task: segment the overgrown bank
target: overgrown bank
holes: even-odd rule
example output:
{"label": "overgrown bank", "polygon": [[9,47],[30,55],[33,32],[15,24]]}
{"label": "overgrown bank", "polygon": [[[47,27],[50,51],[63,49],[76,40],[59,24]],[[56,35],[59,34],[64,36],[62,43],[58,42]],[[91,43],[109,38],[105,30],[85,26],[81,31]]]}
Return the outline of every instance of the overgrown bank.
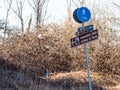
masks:
{"label": "overgrown bank", "polygon": [[[36,73],[40,75],[45,75],[45,70],[48,69],[50,73],[58,72],[75,71],[86,69],[86,64],[84,50],[82,45],[76,48],[71,48],[70,45],[70,38],[73,37],[75,31],[73,30],[77,27],[73,26],[72,25],[71,29],[67,30],[68,28],[66,27],[62,28],[58,28],[54,26],[51,31],[47,31],[45,30],[49,28],[48,27],[44,28],[41,32],[41,30],[37,32],[27,33],[23,35],[15,37],[14,38],[9,40],[3,44],[1,45],[0,52],[1,56],[4,60],[14,64],[18,67],[25,71],[32,72]],[[108,32],[104,33],[101,31],[99,29],[102,26],[99,26],[98,30],[99,30],[99,39],[93,42],[88,43],[88,49],[89,53],[90,65],[92,71],[97,71],[105,73],[115,74],[120,75],[120,47],[119,43],[111,43],[115,40],[112,40],[108,34],[108,36],[103,34],[106,34]],[[42,34],[42,38],[39,38],[38,35]],[[108,27],[106,30],[109,29]]]}

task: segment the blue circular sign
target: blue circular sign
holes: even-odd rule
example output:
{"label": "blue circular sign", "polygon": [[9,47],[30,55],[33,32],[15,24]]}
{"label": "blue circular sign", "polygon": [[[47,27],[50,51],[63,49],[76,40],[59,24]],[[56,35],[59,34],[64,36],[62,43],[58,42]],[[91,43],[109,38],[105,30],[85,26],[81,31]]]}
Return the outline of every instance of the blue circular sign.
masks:
{"label": "blue circular sign", "polygon": [[73,15],[73,19],[78,23],[82,23],[77,17],[77,10],[80,8],[78,8],[74,10]]}
{"label": "blue circular sign", "polygon": [[91,17],[91,14],[89,9],[85,7],[82,7],[78,9],[76,15],[79,21],[81,21],[83,23],[89,21]]}

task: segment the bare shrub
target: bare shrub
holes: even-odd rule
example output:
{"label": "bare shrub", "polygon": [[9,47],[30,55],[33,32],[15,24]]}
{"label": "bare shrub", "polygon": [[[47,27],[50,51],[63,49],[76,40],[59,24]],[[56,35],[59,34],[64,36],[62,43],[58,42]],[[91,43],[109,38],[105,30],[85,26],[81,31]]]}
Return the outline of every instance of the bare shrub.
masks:
{"label": "bare shrub", "polygon": [[[84,69],[86,69],[86,64],[85,55],[83,47],[83,45],[80,46],[75,48],[71,48],[70,43],[70,38],[75,37],[75,33],[78,27],[78,26],[73,23],[67,23],[66,21],[65,25],[57,25],[53,24],[44,26],[39,30],[34,32],[30,32],[14,38],[9,41],[6,42],[2,47],[2,48],[1,52],[5,60],[8,60],[16,65],[20,66],[23,70],[25,70],[42,75],[45,75],[45,70],[48,69],[51,73],[56,72],[74,71]],[[120,52],[119,48],[119,44],[114,45],[114,43],[111,43],[116,40],[117,36],[114,37],[113,33],[111,32],[114,32],[111,27],[107,26],[107,19],[102,20],[104,21],[92,20],[90,21],[93,22],[95,28],[97,28],[99,32],[99,39],[95,41],[88,44],[89,57],[90,61],[91,69],[94,71],[98,71],[108,73],[119,74],[120,70],[119,53]],[[41,33],[42,37],[42,38],[37,37]]]}

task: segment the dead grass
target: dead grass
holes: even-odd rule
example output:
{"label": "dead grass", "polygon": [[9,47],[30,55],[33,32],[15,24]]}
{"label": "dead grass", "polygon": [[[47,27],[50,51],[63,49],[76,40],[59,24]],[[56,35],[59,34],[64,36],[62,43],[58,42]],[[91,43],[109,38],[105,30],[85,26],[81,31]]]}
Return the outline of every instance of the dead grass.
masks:
{"label": "dead grass", "polygon": [[[84,90],[88,90],[88,83],[87,74],[86,70],[83,70],[75,72],[71,72],[51,74],[50,75],[48,78],[44,77],[38,76],[34,78],[34,76],[31,76],[31,74],[23,72],[14,71],[2,69],[0,69],[0,87],[1,90],[36,90],[34,89],[39,90],[79,90],[77,89]],[[102,74],[97,72],[91,72],[91,74],[92,86],[93,90],[119,90],[119,84],[120,76],[115,76],[117,75],[112,76],[107,74],[105,75]]]}
{"label": "dead grass", "polygon": [[[45,71],[47,68],[51,74],[52,72],[52,76],[50,76],[50,83],[57,88],[61,85],[59,89],[62,90],[60,89],[72,90],[72,85],[75,89],[79,84],[86,87],[87,80],[86,65],[85,55],[84,52],[83,45],[80,46],[76,48],[71,48],[70,45],[70,38],[75,37],[75,33],[77,29],[78,25],[77,27],[73,22],[72,24],[68,24],[64,26],[54,25],[46,26],[37,31],[29,33],[25,33],[24,35],[18,36],[15,37],[9,40],[0,46],[0,52],[1,66],[4,65],[2,68],[6,70],[21,71],[21,70],[26,73],[26,72],[36,76],[37,78],[41,76],[45,76]],[[93,42],[88,43],[89,59],[91,71],[91,77],[93,85],[95,84],[95,86],[100,87],[105,87],[109,88],[119,84],[120,82],[120,77],[119,79],[120,71],[120,46],[117,42],[115,43],[111,43],[116,41],[117,37],[113,35],[111,28],[108,27],[105,20],[101,21],[101,22],[97,20],[93,22],[91,21],[94,25],[99,31],[99,40],[97,40]],[[34,84],[28,88],[35,88],[39,87],[38,85]],[[22,90],[21,86],[15,84],[14,87],[20,87],[20,89],[18,90]],[[39,38],[38,37],[39,33],[43,35],[41,39]],[[30,81],[31,84],[34,81]],[[77,88],[82,88],[81,86]],[[43,86],[41,88],[45,86],[43,84]],[[88,89],[84,89],[82,90],[86,90]],[[34,89],[29,89],[32,90]]]}
{"label": "dead grass", "polygon": [[[116,75],[113,76],[109,74],[104,75],[104,74],[96,72],[91,72],[91,79],[93,82],[93,84],[95,80],[97,83],[98,84],[101,86],[110,86],[108,85],[113,86],[119,84],[120,83],[119,79],[120,81],[120,77]],[[70,78],[70,77],[74,79],[83,83],[83,82],[87,82],[88,80],[87,70],[81,70],[81,71],[66,73],[59,73],[55,75],[48,77],[53,80],[65,78]]]}

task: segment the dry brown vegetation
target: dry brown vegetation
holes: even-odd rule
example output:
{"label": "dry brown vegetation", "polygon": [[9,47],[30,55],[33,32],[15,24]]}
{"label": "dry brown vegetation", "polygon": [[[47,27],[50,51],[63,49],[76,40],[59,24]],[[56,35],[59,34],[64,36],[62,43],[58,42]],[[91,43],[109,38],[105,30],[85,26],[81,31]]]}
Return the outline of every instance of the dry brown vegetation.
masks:
{"label": "dry brown vegetation", "polygon": [[[77,47],[71,48],[70,39],[74,37],[78,27],[83,26],[80,24],[73,23],[72,18],[72,4],[74,3],[75,6],[87,6],[85,0],[80,0],[76,3],[72,0],[67,0],[67,13],[68,17],[65,21],[63,25],[59,25],[55,24],[44,25],[44,21],[46,20],[47,9],[49,0],[32,0],[32,2],[28,1],[30,5],[33,9],[35,16],[35,22],[31,13],[26,31],[24,27],[25,25],[23,16],[24,6],[25,1],[18,1],[16,5],[14,3],[14,9],[12,2],[14,0],[9,0],[10,2],[3,0],[8,5],[5,5],[7,10],[6,14],[6,21],[1,23],[0,24],[0,29],[4,31],[4,35],[3,42],[0,46],[0,90],[88,90],[88,78],[86,67],[86,63],[84,49],[83,44]],[[99,39],[95,41],[89,42],[88,45],[89,60],[91,71],[91,78],[92,86],[93,90],[120,90],[120,40],[120,36],[117,36],[118,31],[114,30],[113,27],[116,23],[117,19],[109,17],[116,15],[112,12],[105,11],[104,6],[98,5],[94,3],[93,8],[91,11],[92,15],[92,19],[87,23],[85,23],[86,26],[92,24],[94,25],[94,29],[98,29],[99,33]],[[12,10],[18,17],[20,21],[21,25],[21,29],[19,30],[16,28],[12,30],[8,25],[9,10]],[[45,77],[45,72],[47,68],[49,71],[49,78]],[[119,6],[113,0],[113,4],[119,8]],[[36,24],[32,27],[32,22]],[[21,35],[16,35],[19,33]],[[32,28],[34,29],[31,31]]]}
{"label": "dry brown vegetation", "polygon": [[[65,23],[65,25],[57,25],[53,24],[45,26],[34,32],[28,32],[20,36],[16,36],[16,37],[10,39],[0,46],[0,64],[2,69],[7,70],[11,70],[19,72],[23,71],[25,73],[29,74],[33,76],[34,79],[31,79],[34,81],[29,81],[31,82],[34,88],[34,82],[35,78],[34,77],[45,76],[45,70],[48,69],[51,75],[52,74],[54,78],[55,76],[58,72],[71,72],[75,71],[84,70],[86,69],[86,64],[84,50],[83,45],[80,46],[75,48],[71,48],[70,43],[70,38],[75,37],[75,33],[78,27],[79,26],[72,23]],[[120,83],[120,76],[119,78],[120,72],[120,46],[118,42],[116,42],[117,38],[119,41],[119,38],[113,34],[115,31],[107,25],[107,20],[101,21],[95,20],[97,21],[91,20],[91,22],[87,24],[93,23],[91,24],[95,25],[93,26],[99,30],[99,39],[95,41],[88,43],[89,58],[90,66],[92,72],[96,72],[97,74],[92,73],[92,80],[95,80],[95,82],[99,83],[100,87],[104,86],[105,85],[107,86],[116,85]],[[64,89],[69,90],[66,88],[71,87],[68,85],[71,85],[72,81],[78,85],[76,82],[80,83],[78,81],[84,79],[83,82],[87,82],[87,76],[84,76],[86,73],[82,77],[78,79],[76,74],[69,78],[63,78],[57,82],[57,78],[56,81],[52,80],[52,83],[56,85],[60,83],[61,82],[66,81],[67,85]],[[38,34],[42,34],[42,39],[38,38]],[[106,77],[110,77],[107,80]],[[27,86],[30,88],[30,85]],[[55,89],[51,89],[49,90],[53,90]],[[88,89],[84,89],[82,90],[86,90]],[[93,90],[97,90],[99,89],[95,89]],[[83,73],[85,72],[80,72]],[[29,89],[32,90],[34,89]],[[39,89],[42,90],[44,89]]]}

